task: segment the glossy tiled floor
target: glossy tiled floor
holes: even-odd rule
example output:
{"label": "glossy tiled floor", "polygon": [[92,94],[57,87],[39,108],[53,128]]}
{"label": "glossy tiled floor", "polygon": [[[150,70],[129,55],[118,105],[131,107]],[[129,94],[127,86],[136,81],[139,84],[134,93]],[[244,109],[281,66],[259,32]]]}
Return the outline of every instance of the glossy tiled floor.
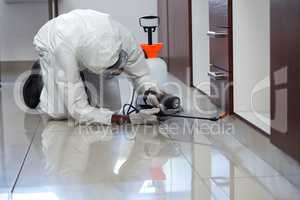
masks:
{"label": "glossy tiled floor", "polygon": [[[0,106],[1,110],[0,123],[0,199],[29,200],[61,200],[136,199],[150,200],[155,199],[202,200],[267,200],[271,199],[286,200],[300,200],[300,192],[296,185],[300,175],[299,167],[297,163],[289,161],[294,170],[289,173],[283,170],[284,165],[274,164],[266,155],[278,158],[275,150],[270,153],[265,153],[274,147],[268,143],[268,139],[237,119],[229,117],[224,121],[217,123],[176,119],[167,120],[156,126],[123,127],[79,126],[71,122],[61,121],[47,121],[43,116],[27,114],[15,105],[13,94],[14,81],[5,81],[1,90]],[[213,107],[204,96],[199,102],[199,106],[215,112]],[[189,93],[183,95],[185,105],[189,105],[190,98],[196,91],[185,88]],[[281,153],[280,161],[290,159]],[[194,112],[193,107],[185,107],[188,112]],[[252,132],[250,136],[245,132]]]}

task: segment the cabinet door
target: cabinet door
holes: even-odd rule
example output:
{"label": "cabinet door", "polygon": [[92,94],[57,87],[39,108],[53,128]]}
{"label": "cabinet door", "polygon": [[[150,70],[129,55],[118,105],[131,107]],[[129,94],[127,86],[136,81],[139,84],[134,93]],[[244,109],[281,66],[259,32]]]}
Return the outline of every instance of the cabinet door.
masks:
{"label": "cabinet door", "polygon": [[[226,78],[218,79],[211,78],[211,96],[212,101],[223,110],[229,113],[232,113],[232,88],[230,84],[232,80],[232,56],[233,52],[232,47],[232,7],[231,0],[209,0],[209,26],[210,28],[207,34],[210,39],[209,46],[210,44],[210,62],[212,73],[220,73],[225,74]],[[220,95],[214,94],[214,91],[218,91],[216,93]]]}
{"label": "cabinet door", "polygon": [[193,53],[193,85],[198,89],[204,93],[210,96],[210,87],[208,83],[210,79],[207,75],[207,73],[210,69],[209,70],[210,65],[209,46],[209,39],[207,36],[207,32],[209,29],[209,2],[206,0],[192,0],[192,30],[193,34],[192,38],[193,44],[192,46],[193,50],[192,55]]}
{"label": "cabinet door", "polygon": [[232,29],[230,28],[226,28],[212,27],[209,33],[208,34],[210,38],[210,64],[226,71],[232,71],[232,62],[231,58],[232,50],[232,42],[231,37],[232,39]]}
{"label": "cabinet door", "polygon": [[230,20],[231,16],[230,15],[232,12],[232,0],[209,0],[210,19],[210,24],[213,26],[227,27],[231,27],[232,25],[232,21]]}
{"label": "cabinet door", "polygon": [[168,38],[169,44],[168,46],[169,50],[169,71],[181,80],[191,86],[191,72],[192,62],[191,64],[192,57],[191,52],[192,54],[191,45],[191,16],[190,18],[191,12],[191,0],[168,0],[168,26],[169,40]]}
{"label": "cabinet door", "polygon": [[158,32],[159,43],[160,42],[161,42],[165,45],[164,46],[160,54],[160,55],[165,61],[168,65],[169,58],[168,45],[169,41],[168,43],[168,0],[159,0],[158,5],[158,15],[160,18],[160,26]]}
{"label": "cabinet door", "polygon": [[[299,52],[300,40],[299,35],[300,25],[299,21],[300,15],[300,1],[296,0],[271,0],[271,115],[272,119],[271,142],[300,162],[300,131],[299,116],[300,108],[299,104],[300,100],[300,88],[299,79],[300,69]],[[280,109],[284,108],[287,107],[287,108],[280,111]],[[287,129],[284,130],[285,125]],[[285,70],[287,74],[285,76]]]}

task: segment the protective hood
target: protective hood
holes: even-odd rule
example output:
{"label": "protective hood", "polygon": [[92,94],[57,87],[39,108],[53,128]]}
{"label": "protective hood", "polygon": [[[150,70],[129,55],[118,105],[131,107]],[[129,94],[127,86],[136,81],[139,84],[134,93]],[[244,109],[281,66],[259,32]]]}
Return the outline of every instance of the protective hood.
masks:
{"label": "protective hood", "polygon": [[122,48],[122,44],[118,36],[110,31],[102,33],[99,36],[99,32],[92,33],[86,34],[84,38],[81,40],[81,44],[77,50],[77,55],[82,65],[87,68],[94,73],[99,74],[103,73],[104,70],[114,65],[118,61],[120,52]]}

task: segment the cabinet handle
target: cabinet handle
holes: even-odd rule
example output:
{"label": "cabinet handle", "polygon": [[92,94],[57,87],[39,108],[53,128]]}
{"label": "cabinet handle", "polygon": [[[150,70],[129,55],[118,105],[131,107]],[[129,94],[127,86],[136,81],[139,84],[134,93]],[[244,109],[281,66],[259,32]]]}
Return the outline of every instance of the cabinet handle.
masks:
{"label": "cabinet handle", "polygon": [[208,77],[209,76],[214,79],[217,80],[223,80],[227,78],[227,75],[225,73],[219,72],[213,72],[209,71],[208,73]]}
{"label": "cabinet handle", "polygon": [[208,31],[207,33],[207,37],[208,36],[212,38],[223,38],[227,36],[229,34],[226,32],[220,32]]}

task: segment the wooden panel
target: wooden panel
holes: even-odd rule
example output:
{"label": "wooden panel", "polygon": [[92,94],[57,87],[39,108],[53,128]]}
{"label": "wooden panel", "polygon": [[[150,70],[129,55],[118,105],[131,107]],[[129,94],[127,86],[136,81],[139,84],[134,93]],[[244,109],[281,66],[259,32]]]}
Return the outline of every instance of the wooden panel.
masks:
{"label": "wooden panel", "polygon": [[[299,118],[300,106],[298,105],[300,101],[300,88],[299,79],[300,69],[299,50],[300,40],[299,36],[300,26],[299,20],[300,16],[300,1],[296,0],[271,0],[271,115],[272,119],[271,140],[273,144],[274,144],[300,162],[300,127]],[[277,112],[276,108],[283,106],[282,101],[275,96],[281,89],[287,89],[287,111],[283,112]],[[283,82],[279,84],[274,83],[276,79],[275,75],[277,71],[283,69],[287,66],[287,75],[288,81],[287,83]],[[276,127],[281,126],[282,120],[278,121],[278,117],[283,117],[287,113],[287,132],[283,132]]]}
{"label": "wooden panel", "polygon": [[[2,62],[0,59],[0,89],[2,86],[1,87],[2,84]],[[1,48],[0,51],[2,50]],[[1,60],[1,56],[0,58]]]}
{"label": "wooden panel", "polygon": [[[229,113],[233,113],[233,88],[231,84],[233,79],[232,70],[233,72],[233,58],[232,35],[232,0],[209,0],[209,20],[210,32],[213,32],[217,34],[222,33],[226,33],[226,35],[214,37],[210,36],[210,62],[212,71],[222,72],[226,74],[227,78],[223,80],[217,80],[211,79],[212,101],[215,105],[219,106],[222,110]],[[215,96],[216,89],[219,95]]]}
{"label": "wooden panel", "polygon": [[210,19],[210,24],[214,26],[227,27],[231,27],[232,25],[231,15],[232,11],[232,0],[209,0]]}
{"label": "wooden panel", "polygon": [[217,67],[218,67],[226,71],[232,71],[232,61],[231,57],[232,51],[232,39],[231,41],[232,35],[232,29],[230,28],[225,28],[213,27],[212,26],[211,31],[220,32],[224,32],[228,33],[228,36],[225,36],[221,38],[210,38],[210,63]]}
{"label": "wooden panel", "polygon": [[160,18],[160,27],[158,31],[158,36],[159,42],[160,42],[164,43],[164,47],[161,52],[160,55],[166,62],[168,64],[169,53],[168,52],[168,30],[168,0],[159,0],[158,5],[158,15]]}
{"label": "wooden panel", "polygon": [[191,85],[192,56],[191,39],[191,0],[168,0],[168,21],[169,43],[169,71],[185,83]]}
{"label": "wooden panel", "polygon": [[232,91],[232,85],[230,85],[230,83],[231,77],[229,72],[222,70],[213,66],[211,66],[210,69],[211,72],[216,72],[223,73],[227,77],[223,79],[216,79],[212,78],[210,79],[211,83],[211,93],[210,98],[213,104],[214,104],[219,107],[222,111],[225,111],[231,113],[232,107],[232,95],[231,97]]}
{"label": "wooden panel", "polygon": [[14,82],[16,78],[17,75],[17,77],[22,73],[31,70],[32,66],[35,61],[0,61],[0,77],[1,75],[0,84],[0,89],[1,87],[1,80],[3,85],[3,82]]}

